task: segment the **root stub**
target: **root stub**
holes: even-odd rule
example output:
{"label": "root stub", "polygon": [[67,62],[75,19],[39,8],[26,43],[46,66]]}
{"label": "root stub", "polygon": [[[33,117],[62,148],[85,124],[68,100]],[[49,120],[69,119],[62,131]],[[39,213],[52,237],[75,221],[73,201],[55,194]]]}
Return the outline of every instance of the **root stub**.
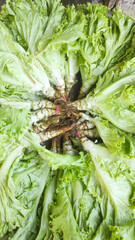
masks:
{"label": "root stub", "polygon": [[[86,121],[80,122],[81,120],[81,116],[78,109],[77,109],[67,96],[63,97],[57,97],[51,105],[56,106],[56,110],[52,109],[50,110],[45,108],[41,110],[38,110],[39,114],[42,110],[43,113],[47,111],[47,114],[49,110],[52,114],[51,118],[50,115],[47,121],[46,119],[45,121],[44,116],[40,121],[38,117],[38,123],[33,125],[33,131],[37,133],[40,137],[42,142],[53,138],[59,136],[65,136],[72,137],[77,136],[79,131],[82,129],[89,129],[89,123],[87,127],[86,125]],[[36,117],[37,117],[37,113],[36,112]]]}
{"label": "root stub", "polygon": [[[57,117],[57,121],[46,121],[46,123],[44,118],[41,120],[45,123],[44,124],[40,123],[40,127],[39,131],[37,132],[37,128],[38,127],[33,127],[33,129],[34,131],[38,133],[39,132],[42,132],[42,141],[47,138],[48,139],[55,137],[53,136],[66,135],[75,135],[76,128],[75,127],[76,124],[80,117],[79,114],[78,110],[73,106],[68,97],[58,97],[54,102],[55,107],[56,105],[56,109],[55,118],[52,116],[55,120]],[[45,109],[41,111],[46,111]],[[58,110],[59,112],[59,117],[58,114]],[[43,129],[41,129],[42,127],[43,125]],[[46,125],[47,122],[47,127]],[[53,113],[54,115],[54,112]]]}

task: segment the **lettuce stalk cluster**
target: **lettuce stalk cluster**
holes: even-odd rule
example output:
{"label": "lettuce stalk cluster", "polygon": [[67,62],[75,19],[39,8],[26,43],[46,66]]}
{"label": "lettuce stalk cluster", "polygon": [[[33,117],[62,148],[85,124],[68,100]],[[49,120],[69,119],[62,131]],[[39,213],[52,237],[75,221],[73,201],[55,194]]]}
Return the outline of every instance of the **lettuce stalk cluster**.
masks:
{"label": "lettuce stalk cluster", "polygon": [[0,237],[5,240],[135,240],[135,234],[135,21],[127,15],[122,13],[121,9],[115,9],[111,14],[107,7],[101,5],[83,4],[64,7],[59,0],[7,0],[0,14]]}

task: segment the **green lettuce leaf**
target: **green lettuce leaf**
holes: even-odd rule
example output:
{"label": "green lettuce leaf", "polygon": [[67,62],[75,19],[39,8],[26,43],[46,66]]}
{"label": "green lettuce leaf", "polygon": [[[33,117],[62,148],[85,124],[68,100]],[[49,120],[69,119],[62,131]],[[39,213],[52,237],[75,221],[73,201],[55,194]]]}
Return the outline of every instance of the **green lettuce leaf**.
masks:
{"label": "green lettuce leaf", "polygon": [[53,47],[51,47],[41,55],[38,56],[38,59],[39,61],[47,72],[48,73],[48,77],[52,85],[56,86],[57,89],[65,91],[65,84],[64,80],[65,72],[65,55],[62,51],[58,50]]}
{"label": "green lettuce leaf", "polygon": [[132,202],[131,197],[133,193],[133,182],[128,180],[128,176],[126,179],[125,177],[128,166],[127,165],[128,159],[121,158],[119,155],[114,156],[110,154],[110,153],[107,148],[103,146],[97,145],[92,142],[89,140],[84,143],[84,149],[91,153],[90,154],[95,167],[95,175],[99,185],[103,188],[101,188],[102,193],[106,195],[106,196],[110,201],[114,209],[115,213],[115,224],[122,224],[127,222],[133,219],[134,215],[134,205]]}
{"label": "green lettuce leaf", "polygon": [[1,91],[6,91],[5,88],[18,89],[32,91],[41,91],[42,88],[40,83],[37,82],[37,80],[32,78],[29,74],[27,69],[25,69],[25,68],[19,59],[14,55],[10,53],[1,52],[0,55],[0,72],[1,74],[0,79],[1,85],[0,87]]}
{"label": "green lettuce leaf", "polygon": [[1,73],[0,79],[0,83],[1,83],[0,87],[0,91],[5,93],[9,92],[9,96],[10,95],[14,92],[14,93],[18,94],[18,92],[26,92],[34,94],[41,94],[45,95],[49,97],[54,95],[55,91],[51,86],[46,72],[42,65],[33,57],[31,56],[25,56],[23,55],[19,56],[19,57],[11,53],[5,52],[0,52],[0,75]]}
{"label": "green lettuce leaf", "polygon": [[7,27],[6,27],[2,21],[0,21],[0,42],[1,40],[0,48],[0,52],[11,53],[15,55],[19,55],[24,53],[25,52],[21,45],[19,45],[15,40],[14,42],[12,34],[9,31]]}
{"label": "green lettuce leaf", "polygon": [[[51,152],[46,149],[42,148],[34,138],[34,135],[28,134],[27,136],[28,144],[33,144],[33,147],[38,150],[38,152],[43,159],[48,161],[52,169],[56,169],[60,172],[57,177],[57,181],[56,194],[49,194],[50,198],[44,197],[44,206],[46,210],[42,216],[40,235],[42,240],[44,236],[50,236],[52,233],[54,237],[60,239],[62,235],[64,239],[68,239],[64,233],[68,236],[69,232],[72,232],[73,238],[80,239],[85,239],[89,236],[90,239],[110,239],[111,233],[110,226],[116,226],[120,227],[125,224],[127,224],[134,219],[134,207],[135,209],[134,200],[135,193],[134,186],[134,175],[135,164],[134,159],[123,158],[116,154],[113,156],[105,146],[96,145],[90,141],[84,142],[83,146],[85,151],[89,152],[89,154],[77,156],[71,156],[64,154],[63,155]],[[51,223],[49,226],[48,209],[52,216]],[[48,233],[43,226],[44,220],[48,227]],[[51,184],[52,188],[54,189],[54,182]],[[67,219],[67,225],[65,225],[65,219]],[[47,192],[50,189],[48,185]],[[74,226],[69,225],[71,222]],[[55,198],[57,202],[53,202]],[[73,227],[77,226],[77,228]]]}
{"label": "green lettuce leaf", "polygon": [[30,110],[24,109],[16,109],[5,106],[6,107],[2,106],[0,108],[0,132],[1,146],[4,142],[9,141],[12,143],[17,141],[15,140],[20,140],[30,126],[30,119],[28,115],[29,111]]}
{"label": "green lettuce leaf", "polygon": [[105,52],[104,40],[103,35],[104,32],[107,31],[108,25],[107,9],[106,7],[101,5],[96,5],[89,4],[85,5],[80,5],[79,8],[80,9],[86,14],[87,22],[87,26],[86,24],[85,31],[86,39],[82,40],[81,38],[79,42],[80,46],[80,59],[79,57],[80,63],[80,69],[82,80],[82,86],[80,92],[80,96],[82,96],[87,93],[93,84],[97,81],[97,77],[93,74],[94,70],[99,66],[100,61],[104,58]]}
{"label": "green lettuce leaf", "polygon": [[110,68],[124,59],[128,56],[133,54],[134,50],[133,40],[134,32],[134,20],[127,15],[122,13],[120,9],[117,9],[112,12],[112,16],[108,17],[108,11],[106,7],[101,5],[96,5],[88,4],[86,5],[80,5],[79,9],[81,9],[85,14],[87,18],[87,24],[85,28],[85,33],[88,38],[84,40],[80,40],[80,61],[82,81],[82,86],[80,96],[82,96],[86,94],[94,83],[97,81],[97,77],[104,74]]}
{"label": "green lettuce leaf", "polygon": [[113,227],[111,226],[110,228],[112,232],[110,240],[127,240],[125,239],[133,240],[134,238],[135,226],[135,222],[133,221],[128,224],[118,227]]}
{"label": "green lettuce leaf", "polygon": [[94,90],[95,94],[99,92],[105,88],[109,86],[115,82],[122,78],[130,75],[134,75],[135,68],[135,64],[134,51],[133,52],[129,54],[128,59],[126,59],[121,62],[117,64],[113,67],[108,70],[103,76],[99,76],[98,81]]}
{"label": "green lettuce leaf", "polygon": [[24,149],[21,145],[15,145],[14,147],[10,148],[5,159],[5,160],[1,166],[0,170],[3,177],[0,182],[1,187],[0,190],[1,198],[0,202],[1,208],[1,214],[0,216],[2,224],[0,228],[0,235],[1,237],[8,232],[13,232],[14,230],[14,235],[12,239],[28,239],[28,236],[30,236],[32,231],[34,232],[36,216],[37,214],[37,209],[39,202],[40,198],[46,183],[49,179],[50,169],[47,164],[47,162],[43,161],[35,152],[28,150],[23,153]]}
{"label": "green lettuce leaf", "polygon": [[[83,32],[84,27],[86,23],[86,20],[84,14],[81,12],[77,12],[77,11],[74,6],[68,6],[64,11],[62,16],[61,21],[57,27],[56,26],[57,20],[53,21],[52,20],[54,19],[50,19],[49,26],[47,26],[49,31],[46,33],[44,35],[41,39],[38,44],[38,47],[39,51],[37,55],[38,55],[45,51],[47,46],[48,47],[54,45],[68,44],[72,44],[74,42],[79,38],[85,38],[85,36]],[[55,10],[56,17],[58,18],[60,17],[60,13]],[[50,36],[50,40],[51,39],[47,44],[47,41]],[[55,26],[55,34],[54,31],[52,32],[52,28],[53,30]],[[51,22],[51,26],[50,24]]]}
{"label": "green lettuce leaf", "polygon": [[[135,108],[133,100],[135,97],[135,89],[134,82],[132,74],[131,76],[126,77],[113,84],[109,87],[105,89],[98,95],[100,99],[100,101],[97,96],[98,102],[99,103],[95,103],[98,105],[97,110],[102,115],[111,122],[117,127],[123,130],[128,132],[135,133],[135,123],[134,119],[135,115]],[[102,96],[104,97],[102,99],[101,95]]]}
{"label": "green lettuce leaf", "polygon": [[[20,45],[24,47],[24,49],[34,53],[37,52],[38,48],[37,45],[39,41],[44,34],[48,29],[50,21],[52,22],[52,18],[54,23],[56,19],[55,15],[56,15],[55,11],[59,4],[60,10],[62,10],[64,8],[60,5],[58,0],[54,1],[50,0],[46,1],[34,1],[34,3],[31,1],[20,1],[16,0],[15,2],[10,1],[4,6],[2,11],[1,14],[1,18],[11,31],[16,41],[20,43]],[[61,15],[57,16],[58,20],[58,24],[59,22],[60,16]],[[52,37],[52,33],[49,37],[50,38]],[[54,29],[53,25],[51,25],[51,29],[53,27]],[[60,15],[60,11],[59,12],[57,11]]]}
{"label": "green lettuce leaf", "polygon": [[[123,70],[122,72],[120,68],[120,70],[116,71],[116,78],[115,80],[115,76],[107,80],[105,84],[106,87],[91,96],[91,94],[87,95],[87,97],[83,99],[79,102],[77,103],[76,101],[75,105],[79,104],[80,109],[88,110],[90,111],[95,115],[101,116],[109,121],[113,124],[120,129],[133,134],[135,133],[135,107],[134,102],[135,96],[134,75],[135,77],[134,66],[134,59],[132,59],[132,60],[126,63],[128,69],[122,68]],[[125,76],[124,72],[126,72]],[[103,83],[104,85],[104,80]]]}
{"label": "green lettuce leaf", "polygon": [[[99,65],[95,70],[93,74],[96,75],[102,74],[104,73],[111,67],[115,64],[119,62],[125,57],[125,53],[127,49],[131,47],[132,42],[132,38],[134,34],[134,20],[127,15],[122,13],[122,10],[118,9],[114,9],[112,13],[112,17],[109,20],[107,31],[104,32],[104,37],[105,45],[106,49],[104,58],[101,61]],[[113,45],[113,49],[112,47]]]}
{"label": "green lettuce leaf", "polygon": [[99,134],[104,143],[113,155],[118,154],[126,158],[134,158],[135,156],[135,138],[133,134],[122,131],[118,128],[116,127],[108,121],[104,119],[98,117],[96,118],[89,118],[96,126]]}
{"label": "green lettuce leaf", "polygon": [[[52,214],[51,212],[52,217],[52,221],[51,221],[53,237],[55,239],[60,239],[61,237],[62,236],[65,240],[70,238],[73,239],[81,240],[82,239],[81,236],[78,226],[73,213],[72,208],[70,201],[70,196],[68,193],[68,188],[66,184],[60,184],[61,183],[61,179],[60,179],[57,184],[60,185],[57,190],[57,196],[56,194],[57,200],[55,206],[53,203],[52,208]],[[62,173],[60,170],[59,174],[62,178]]]}
{"label": "green lettuce leaf", "polygon": [[89,140],[88,140],[83,143],[84,149],[90,153],[94,167],[94,168],[85,184],[87,184],[87,188],[92,196],[96,201],[96,204],[94,205],[92,210],[87,221],[88,224],[91,229],[93,238],[91,239],[107,239],[109,240],[111,235],[110,226],[117,226],[121,228],[122,226],[130,223],[134,218],[134,176],[134,160],[126,159],[122,158],[118,155],[113,156],[106,147],[95,144]]}
{"label": "green lettuce leaf", "polygon": [[67,51],[67,61],[65,61],[65,83],[67,95],[69,93],[73,85],[77,82],[76,77],[76,75],[79,71],[79,65],[77,52],[72,50],[72,47],[70,50],[70,47]]}
{"label": "green lettuce leaf", "polygon": [[41,219],[39,232],[36,238],[36,240],[40,240],[45,239],[47,240],[50,236],[51,237],[52,232],[51,231],[50,221],[51,221],[50,217],[50,213],[51,205],[53,204],[54,200],[54,196],[56,188],[57,176],[57,175],[53,177],[52,177],[45,189],[44,194],[43,207]]}
{"label": "green lettuce leaf", "polygon": [[[106,6],[89,4],[85,5],[63,7],[59,0],[7,0],[7,4],[1,9],[0,18],[0,159],[0,236],[6,240],[70,240],[87,240],[134,239],[135,231],[134,225],[135,213],[135,100],[135,33],[135,21],[117,8],[111,14]],[[64,106],[67,111],[66,121],[76,119],[77,123],[73,130],[73,137],[67,135],[70,131],[61,137],[59,142],[55,139],[48,141],[53,144],[49,149],[36,132],[36,126],[32,126],[32,118],[38,121],[38,117],[34,117],[38,100],[49,99],[55,104],[59,97],[65,104],[59,110],[61,123],[64,115]],[[81,74],[82,82],[78,80],[77,85],[81,87],[78,98],[86,97],[74,103],[73,100],[77,98],[77,91],[72,95],[71,88],[76,81],[76,73]],[[72,117],[67,117],[71,105],[76,107]],[[95,135],[95,139],[89,135],[90,131]],[[69,93],[70,101],[66,98]],[[37,122],[38,127],[43,123]],[[53,111],[56,116],[57,112]]]}

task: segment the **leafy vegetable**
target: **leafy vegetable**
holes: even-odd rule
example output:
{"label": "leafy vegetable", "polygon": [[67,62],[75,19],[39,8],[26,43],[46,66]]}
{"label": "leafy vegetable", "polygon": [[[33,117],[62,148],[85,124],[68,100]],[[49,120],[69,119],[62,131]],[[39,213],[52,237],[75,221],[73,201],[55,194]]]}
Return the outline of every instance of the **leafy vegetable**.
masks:
{"label": "leafy vegetable", "polygon": [[107,7],[101,5],[81,4],[77,6],[63,6],[59,0],[7,0],[0,14],[0,237],[6,240],[102,240],[131,240],[135,239],[135,92],[135,21],[119,9],[115,9],[111,14]]}
{"label": "leafy vegetable", "polygon": [[[96,93],[92,96],[89,93],[86,98],[85,100],[85,98],[81,100],[83,102],[77,103],[81,105],[80,107],[81,109],[83,105],[83,109],[87,110],[88,109],[92,111],[96,114],[100,115],[105,118],[111,122],[116,126],[121,129],[128,132],[134,133],[134,128],[135,124],[134,119],[134,96],[135,92],[134,85],[134,59],[131,59],[130,61],[126,63],[127,69],[127,71],[125,75],[124,74],[125,70],[125,66],[120,69],[120,72],[116,71],[116,75],[114,75],[114,77],[106,79],[105,75],[106,82],[104,82],[104,75],[103,78],[103,84],[105,84],[105,87]],[[101,82],[101,79],[98,80]]]}
{"label": "leafy vegetable", "polygon": [[39,202],[39,196],[41,195],[49,175],[49,168],[46,163],[41,159],[33,152],[23,153],[23,147],[16,144],[16,145],[10,147],[7,154],[6,154],[0,169],[1,173],[0,189],[1,199],[1,216],[0,214],[2,224],[0,228],[0,232],[1,236],[2,236],[9,231],[10,232],[23,225],[26,217],[31,213],[32,209],[36,207],[37,198]]}

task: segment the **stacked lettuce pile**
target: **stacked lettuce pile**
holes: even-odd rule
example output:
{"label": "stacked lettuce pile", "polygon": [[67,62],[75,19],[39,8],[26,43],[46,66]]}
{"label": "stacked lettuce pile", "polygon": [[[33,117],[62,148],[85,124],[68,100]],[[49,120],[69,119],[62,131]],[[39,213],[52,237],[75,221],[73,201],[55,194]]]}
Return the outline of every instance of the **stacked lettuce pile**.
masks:
{"label": "stacked lettuce pile", "polygon": [[105,6],[91,4],[65,7],[57,0],[8,0],[0,15],[0,238],[15,240],[99,240],[135,240],[135,234],[135,23],[133,19],[122,13],[119,9],[110,14]]}

